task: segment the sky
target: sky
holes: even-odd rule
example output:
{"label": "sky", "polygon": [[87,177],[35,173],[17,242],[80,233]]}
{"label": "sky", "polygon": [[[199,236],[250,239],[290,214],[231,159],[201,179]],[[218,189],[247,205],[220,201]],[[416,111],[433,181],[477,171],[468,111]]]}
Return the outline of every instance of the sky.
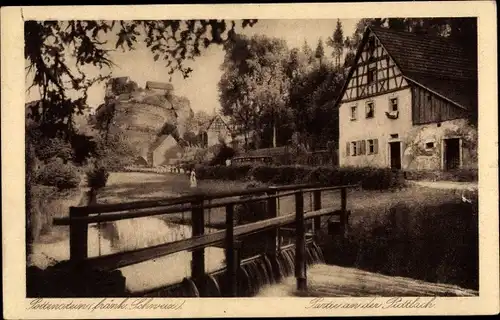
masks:
{"label": "sky", "polygon": [[[220,108],[217,85],[222,74],[220,66],[224,58],[224,52],[221,46],[211,45],[203,53],[188,65],[194,70],[186,80],[179,74],[174,74],[171,81],[176,95],[187,97],[190,101],[193,111],[203,110],[211,114]],[[261,34],[286,40],[289,48],[301,47],[306,40],[313,50],[320,38],[325,42],[327,38],[331,37],[335,28],[337,18],[325,20],[260,20],[253,27],[239,28],[235,31],[249,36]],[[154,62],[153,55],[145,45],[137,45],[136,50],[123,52],[120,48],[110,54],[111,60],[117,65],[112,70],[112,77],[128,76],[140,86],[144,87],[147,81],[154,81],[169,82],[169,76],[162,60]],[[104,84],[93,86],[89,91],[88,103],[92,110],[102,103],[104,98]],[[340,19],[343,26],[344,36],[351,36],[358,20],[354,19]],[[27,101],[38,99],[38,90],[31,90],[27,95]],[[325,52],[327,56],[331,56],[331,49],[325,45]]]}

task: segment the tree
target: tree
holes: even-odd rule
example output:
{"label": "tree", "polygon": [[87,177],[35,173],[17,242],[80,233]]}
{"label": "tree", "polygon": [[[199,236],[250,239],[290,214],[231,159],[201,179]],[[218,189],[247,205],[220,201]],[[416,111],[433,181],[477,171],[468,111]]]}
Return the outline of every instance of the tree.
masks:
{"label": "tree", "polygon": [[262,134],[264,127],[270,123],[273,128],[273,145],[276,145],[276,125],[286,104],[288,88],[287,66],[288,66],[289,51],[284,40],[262,36],[254,36],[250,38],[241,36],[226,49],[226,55],[222,68],[224,72],[219,83],[220,98],[223,114],[232,118],[233,122],[245,131],[245,143],[248,147],[248,138],[246,134],[253,129],[257,134]]}
{"label": "tree", "polygon": [[194,132],[190,131],[186,131],[182,137],[184,141],[186,141],[189,145],[190,146],[198,146],[199,144],[198,138],[196,134]]}
{"label": "tree", "polygon": [[294,128],[299,137],[296,138],[304,144],[310,145],[313,149],[322,146],[326,146],[326,142],[330,140],[336,140],[338,137],[338,110],[333,107],[332,102],[341,91],[343,80],[343,74],[331,64],[326,63],[316,67],[311,71],[305,73],[301,73],[294,79],[290,88],[290,96],[289,105],[292,115],[291,120],[294,124]]}
{"label": "tree", "polygon": [[316,46],[315,53],[315,59],[316,57],[319,61],[320,65],[322,64],[322,61],[325,55],[324,50],[323,42],[321,38],[318,41],[317,48]]}
{"label": "tree", "polygon": [[[35,108],[30,115],[41,124],[41,130],[49,137],[59,136],[69,140],[74,133],[73,115],[82,113],[87,107],[87,91],[93,84],[104,81],[109,78],[113,63],[110,59],[109,52],[114,49],[131,50],[139,43],[145,43],[154,55],[154,60],[164,59],[169,75],[179,71],[187,78],[192,70],[184,64],[185,60],[192,60],[201,54],[202,48],[214,44],[223,44],[234,37],[236,23],[222,20],[162,20],[140,21],[25,21],[25,59],[27,63],[27,75],[33,79],[29,88],[38,87],[41,95],[41,109]],[[114,47],[109,45],[102,37],[116,32]],[[96,68],[98,75],[91,78],[83,70],[90,67]],[[242,27],[252,26],[257,20],[242,20]]]}
{"label": "tree", "polygon": [[307,63],[312,64],[314,61],[314,53],[312,49],[309,45],[306,39],[302,47],[302,52],[306,58],[307,59]]}
{"label": "tree", "polygon": [[333,48],[332,55],[335,59],[336,67],[340,67],[343,54],[344,46],[345,46],[343,33],[342,24],[338,18],[335,30],[332,37],[327,39],[327,45]]}

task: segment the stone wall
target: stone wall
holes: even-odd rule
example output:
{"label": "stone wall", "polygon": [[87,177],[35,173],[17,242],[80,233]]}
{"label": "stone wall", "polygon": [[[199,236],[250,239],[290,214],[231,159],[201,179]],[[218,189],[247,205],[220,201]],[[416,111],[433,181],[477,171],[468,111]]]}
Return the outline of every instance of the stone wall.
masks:
{"label": "stone wall", "polygon": [[[403,142],[405,147],[403,154],[403,168],[411,170],[419,169],[417,170],[438,170],[442,169],[443,159],[443,147],[444,139],[449,138],[461,138],[462,154],[462,164],[461,168],[477,168],[477,141],[478,143],[477,129],[469,125],[466,119],[458,119],[443,122],[414,126],[411,131],[407,134]],[[432,147],[428,146],[432,143]]]}

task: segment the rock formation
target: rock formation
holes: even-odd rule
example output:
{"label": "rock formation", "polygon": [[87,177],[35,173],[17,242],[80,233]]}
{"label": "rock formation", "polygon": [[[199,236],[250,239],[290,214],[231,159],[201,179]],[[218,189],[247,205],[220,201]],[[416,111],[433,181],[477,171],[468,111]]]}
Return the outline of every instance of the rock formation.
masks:
{"label": "rock formation", "polygon": [[176,96],[173,92],[173,85],[149,82],[145,89],[139,88],[128,79],[120,78],[114,78],[119,80],[119,86],[111,78],[106,91],[106,102],[97,108],[95,115],[96,122],[102,127],[109,125],[109,132],[124,135],[126,139],[138,152],[137,156],[148,159],[148,153],[152,144],[156,141],[158,136],[162,134],[171,134],[178,142],[182,144],[182,136],[185,130],[185,124],[189,118],[193,116],[189,100],[184,97]]}

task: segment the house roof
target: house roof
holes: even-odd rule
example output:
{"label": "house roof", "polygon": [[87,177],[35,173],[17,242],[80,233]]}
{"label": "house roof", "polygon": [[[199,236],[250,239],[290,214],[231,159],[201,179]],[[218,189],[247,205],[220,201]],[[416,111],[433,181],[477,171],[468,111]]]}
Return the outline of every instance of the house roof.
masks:
{"label": "house roof", "polygon": [[173,85],[169,83],[160,82],[148,81],[146,83],[146,89],[159,89],[167,91],[172,91],[173,89]]}
{"label": "house roof", "polygon": [[178,145],[178,141],[170,134],[162,134],[164,135],[157,136],[156,140],[151,144],[149,148],[150,152],[151,152],[157,149],[168,137],[172,137],[176,143],[176,145]]}
{"label": "house roof", "polygon": [[[399,68],[405,78],[414,84],[422,87],[448,100],[458,106],[466,109],[473,108],[477,103],[477,61],[462,45],[443,37],[423,35],[380,27],[367,27],[357,53],[355,62],[359,57],[371,31],[372,31]],[[339,103],[356,66],[352,66],[349,72],[348,77],[338,101]]]}
{"label": "house roof", "polygon": [[216,119],[219,118],[228,129],[230,131],[232,131],[227,122],[221,115],[217,114],[209,121],[202,125],[200,129],[203,131],[208,131],[211,126]]}
{"label": "house roof", "polygon": [[432,76],[440,78],[448,78],[466,80],[474,80],[477,76],[477,66],[475,62],[467,52],[463,46],[447,38],[442,37],[421,35],[409,32],[397,31],[386,28],[378,27],[369,27],[373,32],[398,65],[402,72],[409,77],[418,76]]}

